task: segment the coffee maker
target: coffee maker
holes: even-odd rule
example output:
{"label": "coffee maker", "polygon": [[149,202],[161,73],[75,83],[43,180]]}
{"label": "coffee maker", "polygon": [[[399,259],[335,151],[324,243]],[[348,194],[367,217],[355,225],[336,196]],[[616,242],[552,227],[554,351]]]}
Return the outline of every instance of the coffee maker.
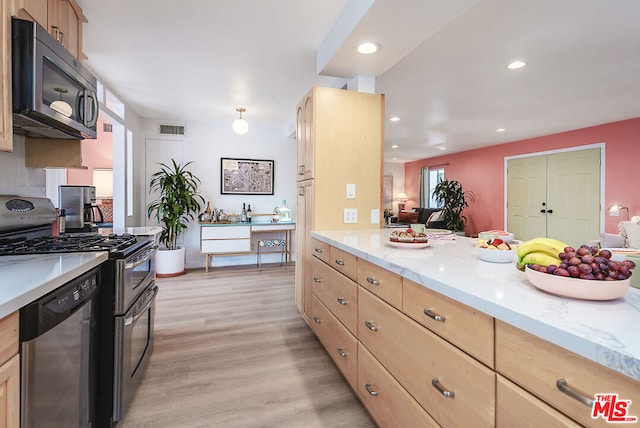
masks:
{"label": "coffee maker", "polygon": [[59,201],[60,209],[66,210],[66,232],[70,233],[85,232],[97,232],[98,228],[95,221],[94,210],[94,204],[96,200],[96,191],[95,186],[59,185]]}

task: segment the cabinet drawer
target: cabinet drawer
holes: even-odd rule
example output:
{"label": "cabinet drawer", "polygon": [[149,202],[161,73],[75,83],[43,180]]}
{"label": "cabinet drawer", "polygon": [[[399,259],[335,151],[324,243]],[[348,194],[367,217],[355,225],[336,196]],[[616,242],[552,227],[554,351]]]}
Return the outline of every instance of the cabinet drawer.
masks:
{"label": "cabinet drawer", "polygon": [[403,312],[431,330],[481,361],[490,367],[494,367],[494,320],[491,316],[451,299],[412,281],[403,279]]}
{"label": "cabinet drawer", "polygon": [[358,287],[358,285],[317,258],[312,258],[312,291],[346,327],[353,334],[357,336]]}
{"label": "cabinet drawer", "polygon": [[311,254],[312,254],[327,263],[330,263],[330,245],[324,242],[318,240],[314,238],[310,239]]}
{"label": "cabinet drawer", "polygon": [[496,321],[496,370],[576,421],[587,426],[611,426],[603,418],[591,419],[591,407],[578,401],[557,388],[557,381],[564,378],[567,386],[581,395],[594,400],[597,393],[617,393],[619,400],[631,400],[630,415],[640,417],[640,383],[630,378],[539,338],[500,321]]}
{"label": "cabinet drawer", "polygon": [[19,315],[17,311],[9,315],[8,315],[0,320],[0,365],[7,361],[14,355],[18,353],[18,335]]}
{"label": "cabinet drawer", "polygon": [[314,332],[330,356],[339,368],[353,389],[357,389],[357,340],[331,313],[314,294],[311,304],[311,325]]}
{"label": "cabinet drawer", "polygon": [[357,282],[357,258],[356,256],[339,249],[335,247],[330,247],[330,254],[331,258],[328,264],[351,279]]}
{"label": "cabinet drawer", "polygon": [[510,428],[514,427],[523,428],[537,428],[541,427],[550,428],[577,428],[581,426],[564,415],[498,374],[497,379],[496,417],[496,427],[501,428]]}
{"label": "cabinet drawer", "polygon": [[442,427],[482,427],[493,426],[495,421],[495,374],[488,368],[387,304],[362,288],[359,294],[358,339],[426,410]]}
{"label": "cabinet drawer", "polygon": [[201,241],[201,253],[226,253],[249,252],[251,248],[251,243],[250,239],[226,239],[222,240],[205,240]]}
{"label": "cabinet drawer", "polygon": [[360,258],[357,262],[357,276],[359,284],[391,305],[400,310],[402,309],[402,277],[394,273],[373,264]]}
{"label": "cabinet drawer", "polygon": [[359,344],[358,355],[358,384],[356,390],[361,400],[374,418],[377,424],[382,428],[389,427],[415,428],[438,427],[437,423],[431,417],[384,368],[363,346]]}
{"label": "cabinet drawer", "polygon": [[201,226],[201,239],[240,239],[244,238],[249,239],[250,237],[251,228],[247,226]]}

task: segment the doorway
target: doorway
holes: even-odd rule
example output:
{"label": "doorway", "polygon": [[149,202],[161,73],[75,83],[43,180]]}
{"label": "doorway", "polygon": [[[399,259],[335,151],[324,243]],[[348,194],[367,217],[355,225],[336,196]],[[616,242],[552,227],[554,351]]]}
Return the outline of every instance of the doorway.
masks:
{"label": "doorway", "polygon": [[509,231],[513,232],[518,239],[527,240],[539,237],[553,237],[576,247],[598,237],[600,232],[602,188],[604,145],[567,151],[542,153],[522,157],[506,159],[507,173],[506,183],[507,191],[506,223]]}

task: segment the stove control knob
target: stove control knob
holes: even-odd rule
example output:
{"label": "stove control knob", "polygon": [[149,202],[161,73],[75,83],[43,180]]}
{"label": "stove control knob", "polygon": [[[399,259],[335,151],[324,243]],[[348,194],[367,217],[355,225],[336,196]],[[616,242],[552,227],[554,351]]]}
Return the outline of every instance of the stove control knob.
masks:
{"label": "stove control knob", "polygon": [[80,293],[79,289],[77,289],[73,291],[73,297],[75,301],[78,301],[80,298]]}

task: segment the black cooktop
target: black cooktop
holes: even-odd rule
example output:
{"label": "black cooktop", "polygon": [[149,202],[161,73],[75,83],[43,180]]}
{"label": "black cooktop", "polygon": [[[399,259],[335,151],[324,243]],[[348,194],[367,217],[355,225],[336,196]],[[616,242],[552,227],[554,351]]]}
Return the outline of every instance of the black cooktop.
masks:
{"label": "black cooktop", "polygon": [[0,238],[0,255],[14,255],[75,252],[108,251],[113,255],[129,253],[139,246],[144,245],[144,242],[139,242],[135,236],[130,234],[115,235],[85,234],[68,234],[57,237],[47,236],[28,239],[29,238]]}

